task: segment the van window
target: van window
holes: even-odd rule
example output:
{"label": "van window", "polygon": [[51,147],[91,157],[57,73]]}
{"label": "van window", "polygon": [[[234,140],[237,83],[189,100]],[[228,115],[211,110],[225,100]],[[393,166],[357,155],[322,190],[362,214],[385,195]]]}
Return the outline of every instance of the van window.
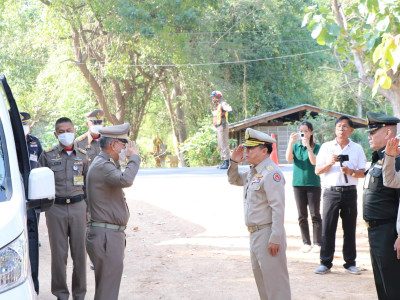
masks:
{"label": "van window", "polygon": [[12,190],[10,174],[8,160],[8,155],[7,151],[5,137],[2,123],[0,120],[0,202],[6,201],[10,199],[12,194],[11,192]]}

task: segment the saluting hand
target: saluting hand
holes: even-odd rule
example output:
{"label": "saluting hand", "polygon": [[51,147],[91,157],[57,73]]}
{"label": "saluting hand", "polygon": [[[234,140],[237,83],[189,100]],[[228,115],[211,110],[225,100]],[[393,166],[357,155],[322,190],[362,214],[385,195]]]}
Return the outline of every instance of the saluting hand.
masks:
{"label": "saluting hand", "polygon": [[139,148],[137,144],[133,141],[129,141],[127,145],[126,146],[126,156],[129,157],[133,154],[139,155],[137,154],[139,154]]}
{"label": "saluting hand", "polygon": [[388,140],[385,150],[385,153],[390,156],[397,156],[399,153],[400,155],[400,150],[398,146],[399,144],[399,139],[397,138],[390,138],[392,139]]}
{"label": "saluting hand", "polygon": [[242,145],[238,145],[240,146],[235,147],[232,154],[231,159],[236,162],[242,162],[246,159],[243,157],[244,153],[244,148],[246,148]]}

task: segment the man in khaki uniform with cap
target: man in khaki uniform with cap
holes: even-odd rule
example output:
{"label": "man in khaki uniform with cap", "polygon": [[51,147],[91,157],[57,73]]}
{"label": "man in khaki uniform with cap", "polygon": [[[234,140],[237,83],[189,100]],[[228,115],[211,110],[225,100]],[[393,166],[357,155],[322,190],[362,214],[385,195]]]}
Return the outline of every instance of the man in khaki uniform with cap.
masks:
{"label": "man in khaki uniform with cap", "polygon": [[89,164],[101,151],[99,143],[100,135],[99,130],[103,127],[104,115],[104,111],[100,109],[97,109],[85,114],[86,120],[87,118],[86,125],[88,128],[88,132],[76,138],[75,142],[79,148],[84,149],[87,153]]}
{"label": "man in khaki uniform with cap", "polygon": [[70,119],[64,117],[57,120],[55,126],[55,135],[59,142],[59,144],[50,149],[44,151],[39,159],[39,167],[48,167],[54,172],[56,189],[56,197],[53,207],[45,212],[51,251],[51,291],[58,299],[65,300],[69,299],[70,294],[67,285],[66,270],[68,254],[68,249],[70,246],[71,256],[73,261],[72,282],[72,295],[74,300],[84,299],[86,292],[86,253],[85,244],[86,222],[86,202],[84,201],[84,179],[87,169],[87,160],[85,150],[81,149],[74,145],[75,129]]}
{"label": "man in khaki uniform with cap", "polygon": [[[100,129],[101,136],[100,141],[101,151],[91,164],[87,177],[87,190],[90,218],[87,236],[87,250],[95,268],[95,279],[96,285],[95,300],[109,300],[118,299],[119,289],[122,275],[125,244],[125,230],[129,217],[129,213],[123,189],[132,185],[140,165],[140,161],[138,146],[132,141],[128,141],[130,123],[125,124],[108,127]],[[121,170],[118,160],[124,160],[128,157],[128,161],[124,171]]]}
{"label": "man in khaki uniform with cap", "polygon": [[[250,246],[252,266],[260,298],[264,300],[284,300],[291,299],[291,295],[286,255],[286,236],[284,226],[285,196],[284,184],[285,180],[281,171],[271,160],[272,144],[277,142],[267,134],[259,131],[248,128],[245,137],[246,141],[244,145],[240,145],[234,149],[231,158],[228,174],[229,183],[244,187],[244,207],[245,223],[250,233]],[[246,161],[252,164],[249,171],[243,172],[238,172],[238,163]],[[245,147],[246,152],[244,157]]]}

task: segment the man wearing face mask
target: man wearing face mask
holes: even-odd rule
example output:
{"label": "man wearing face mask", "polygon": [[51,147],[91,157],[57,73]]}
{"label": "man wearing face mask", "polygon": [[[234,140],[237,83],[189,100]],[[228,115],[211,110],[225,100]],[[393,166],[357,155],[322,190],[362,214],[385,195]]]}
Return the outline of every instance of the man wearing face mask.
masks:
{"label": "man wearing face mask", "polygon": [[86,150],[88,158],[90,164],[93,160],[99,153],[101,151],[99,143],[100,136],[99,129],[103,128],[104,114],[104,110],[97,109],[85,114],[86,120],[87,118],[86,125],[88,128],[88,132],[76,138],[75,142],[78,147],[82,149]]}
{"label": "man wearing face mask", "polygon": [[[128,141],[130,124],[126,123],[121,125],[117,125],[100,129],[101,136],[100,141],[101,151],[91,164],[86,180],[90,218],[87,236],[87,251],[95,267],[95,300],[117,300],[122,275],[125,244],[125,231],[129,218],[129,213],[123,189],[131,186],[139,169],[140,161],[138,146],[132,141]],[[128,158],[125,170],[121,170],[119,161],[127,159]]]}
{"label": "man wearing face mask", "polygon": [[[38,246],[40,246],[37,227],[39,223],[40,215],[40,208],[35,209],[29,209],[27,212],[27,223],[29,238],[29,252],[31,258],[35,257],[37,259],[31,259],[31,269],[32,277],[35,287],[36,292],[39,292],[38,269],[39,254]],[[31,169],[38,168],[38,159],[42,152],[42,147],[40,141],[35,137],[29,134],[30,130],[30,126],[31,118],[30,114],[25,112],[20,112],[21,119],[23,126],[26,141],[29,157]]]}
{"label": "man wearing face mask", "polygon": [[39,159],[39,166],[44,167],[48,167],[54,172],[56,189],[56,198],[53,206],[46,213],[46,221],[48,229],[49,239],[51,251],[51,291],[58,299],[65,300],[69,298],[70,293],[67,285],[66,270],[68,254],[68,247],[70,247],[71,256],[73,261],[72,282],[72,298],[76,300],[85,298],[86,290],[86,253],[85,244],[86,222],[86,214],[87,206],[84,200],[84,177],[87,171],[88,163],[85,150],[81,149],[74,145],[75,129],[72,122],[69,118],[63,117],[56,121],[54,135],[58,139],[59,144],[43,152]]}

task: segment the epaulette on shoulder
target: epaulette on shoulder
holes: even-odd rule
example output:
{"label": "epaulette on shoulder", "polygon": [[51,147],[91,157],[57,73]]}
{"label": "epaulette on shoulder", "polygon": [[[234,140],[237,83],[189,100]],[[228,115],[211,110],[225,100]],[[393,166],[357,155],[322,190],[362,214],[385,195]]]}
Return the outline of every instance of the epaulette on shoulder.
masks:
{"label": "epaulette on shoulder", "polygon": [[77,147],[77,150],[84,154],[87,154],[87,151],[79,147]]}
{"label": "epaulette on shoulder", "polygon": [[87,133],[88,135],[87,131],[86,133],[76,138],[76,142],[79,142],[85,139],[86,137],[87,139]]}
{"label": "epaulette on shoulder", "polygon": [[51,147],[45,150],[46,154],[48,152],[50,152],[56,149],[56,146],[52,146],[54,147]]}

